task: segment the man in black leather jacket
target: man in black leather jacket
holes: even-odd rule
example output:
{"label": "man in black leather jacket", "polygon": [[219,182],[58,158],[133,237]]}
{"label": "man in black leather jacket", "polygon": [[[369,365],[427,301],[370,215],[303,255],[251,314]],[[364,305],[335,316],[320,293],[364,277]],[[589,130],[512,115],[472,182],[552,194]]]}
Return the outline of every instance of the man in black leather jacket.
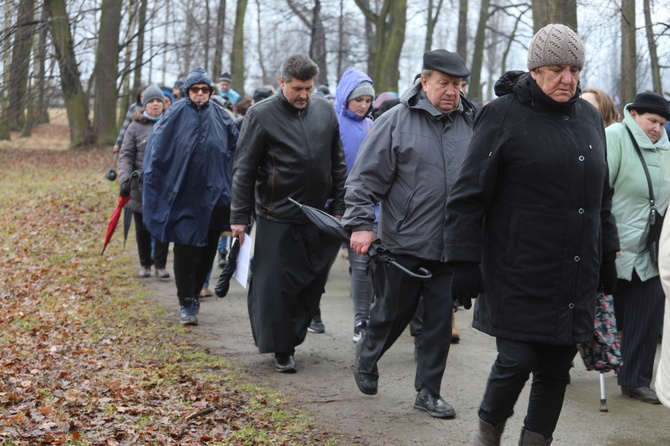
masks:
{"label": "man in black leather jacket", "polygon": [[344,213],[344,183],[346,176],[346,165],[340,139],[338,121],[331,103],[326,99],[311,96],[318,71],[317,65],[306,55],[289,56],[282,65],[279,79],[281,88],[276,94],[252,107],[244,117],[233,170],[233,200],[231,210],[231,230],[243,244],[254,204],[257,216],[253,277],[248,296],[249,312],[253,335],[260,353],[275,353],[275,369],[279,372],[295,372],[294,350],[304,341],[311,318],[318,314],[318,305],[326,283],[328,273],[339,247],[340,241],[319,233],[316,227],[305,218],[300,208],[287,199],[291,199],[323,210],[329,201],[328,212],[339,217]]}

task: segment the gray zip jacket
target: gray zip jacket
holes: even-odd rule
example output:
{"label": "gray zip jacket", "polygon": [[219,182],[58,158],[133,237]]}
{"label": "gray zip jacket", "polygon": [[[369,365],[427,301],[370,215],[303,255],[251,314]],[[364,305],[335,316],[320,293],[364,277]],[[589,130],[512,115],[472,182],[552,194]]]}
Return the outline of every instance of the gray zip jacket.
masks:
{"label": "gray zip jacket", "polygon": [[399,105],[381,115],[362,144],[353,167],[347,179],[345,196],[346,210],[342,222],[351,232],[370,230],[375,219],[375,204],[380,202],[379,236],[388,246],[392,253],[412,256],[428,260],[444,260],[445,238],[444,234],[446,200],[457,175],[472,135],[472,129],[476,112],[475,106],[461,94],[459,107],[445,116],[427,100],[419,81],[402,95]]}

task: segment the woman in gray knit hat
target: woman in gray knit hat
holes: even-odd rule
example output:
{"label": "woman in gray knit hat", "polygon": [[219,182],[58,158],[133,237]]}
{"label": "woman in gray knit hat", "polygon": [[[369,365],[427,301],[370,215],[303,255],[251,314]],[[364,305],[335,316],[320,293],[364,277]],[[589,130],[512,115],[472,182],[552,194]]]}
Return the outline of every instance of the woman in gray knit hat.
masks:
{"label": "woman in gray knit hat", "polygon": [[499,97],[483,108],[476,121],[471,142],[446,206],[446,259],[453,266],[452,295],[468,308],[471,298],[477,297],[473,327],[495,337],[498,355],[492,367],[479,411],[479,426],[474,445],[499,445],[504,427],[528,378],[532,374],[529,401],[519,445],[549,445],[563,406],[571,363],[577,352],[576,344],[592,339],[596,296],[599,288],[610,294],[616,282],[615,256],[619,246],[611,205],[612,189],[609,182],[603,121],[599,112],[579,97],[578,82],[584,62],[584,49],[579,36],[566,25],[550,24],[539,30],[530,43],[528,58],[528,72],[509,71],[496,83],[495,90]]}

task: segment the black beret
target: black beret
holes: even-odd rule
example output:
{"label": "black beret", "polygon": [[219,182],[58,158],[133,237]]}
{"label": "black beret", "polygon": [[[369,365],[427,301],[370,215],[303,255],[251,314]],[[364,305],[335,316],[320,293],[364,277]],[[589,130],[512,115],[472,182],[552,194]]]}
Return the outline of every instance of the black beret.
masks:
{"label": "black beret", "polygon": [[670,120],[670,106],[667,100],[660,95],[649,91],[648,91],[637,94],[633,103],[628,106],[628,110],[635,110],[641,113],[652,113],[657,114],[665,118],[666,120]]}
{"label": "black beret", "polygon": [[423,58],[423,70],[435,70],[454,77],[465,77],[470,75],[470,71],[466,66],[464,61],[458,54],[442,49],[438,49],[424,53]]}

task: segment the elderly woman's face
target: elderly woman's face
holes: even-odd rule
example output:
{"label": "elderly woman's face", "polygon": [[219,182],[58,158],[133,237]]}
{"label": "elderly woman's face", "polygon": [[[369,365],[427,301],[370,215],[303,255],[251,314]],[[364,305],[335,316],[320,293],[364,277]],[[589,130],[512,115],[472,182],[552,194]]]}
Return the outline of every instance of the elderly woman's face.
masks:
{"label": "elderly woman's face", "polygon": [[631,115],[638,125],[645,133],[654,145],[659,139],[665,130],[664,127],[667,120],[663,117],[657,114],[647,112],[643,113],[639,113],[635,110],[630,110]]}
{"label": "elderly woman's face", "polygon": [[557,102],[567,102],[575,95],[579,79],[580,71],[579,67],[568,65],[546,65],[531,71],[531,75],[543,92]]}

